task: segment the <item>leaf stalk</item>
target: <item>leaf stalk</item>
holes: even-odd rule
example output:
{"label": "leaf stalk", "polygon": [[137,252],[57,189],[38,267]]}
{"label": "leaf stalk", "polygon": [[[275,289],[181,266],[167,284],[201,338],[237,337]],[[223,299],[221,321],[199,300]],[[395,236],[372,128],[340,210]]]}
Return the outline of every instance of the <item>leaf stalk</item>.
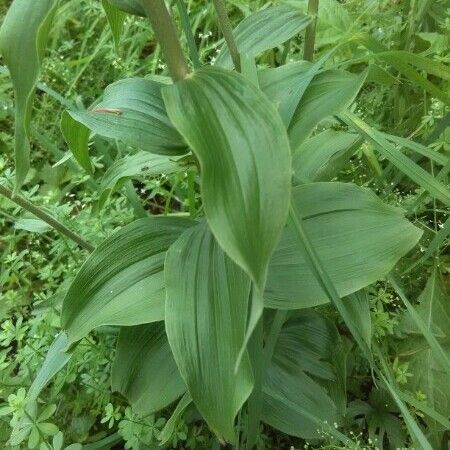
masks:
{"label": "leaf stalk", "polygon": [[308,14],[313,17],[311,23],[307,26],[305,34],[304,53],[303,58],[304,60],[312,62],[314,53],[315,42],[316,26],[317,16],[319,4],[319,0],[309,0],[308,5]]}

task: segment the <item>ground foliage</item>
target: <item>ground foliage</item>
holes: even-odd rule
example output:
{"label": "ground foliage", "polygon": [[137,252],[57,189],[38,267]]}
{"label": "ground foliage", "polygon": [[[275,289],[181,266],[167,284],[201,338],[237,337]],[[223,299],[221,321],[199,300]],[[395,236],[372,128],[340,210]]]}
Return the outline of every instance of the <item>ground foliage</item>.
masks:
{"label": "ground foliage", "polygon": [[[60,329],[62,301],[88,253],[10,201],[0,197],[1,255],[0,292],[0,444],[2,448],[79,449],[122,448],[131,449],[172,448],[200,449],[219,448],[219,443],[193,406],[188,406],[173,418],[174,406],[148,414],[133,410],[125,398],[111,389],[111,373],[119,330],[113,326],[98,327],[79,341],[70,360],[28,406],[33,382]],[[88,145],[94,176],[85,171],[69,151],[59,127],[63,110],[88,107],[113,82],[121,78],[167,75],[167,68],[146,20],[136,16],[127,16],[119,44],[115,44],[101,2],[89,0],[63,0],[56,12],[35,98],[31,128],[31,168],[24,180],[24,195],[96,246],[127,224],[146,215],[187,213],[194,217],[202,212],[198,175],[189,168],[193,161],[185,160],[187,170],[174,173],[170,165],[155,173],[150,169],[161,162],[152,155],[133,152],[136,158],[126,177],[116,163],[132,152],[115,136],[96,135]],[[350,154],[337,161],[332,179],[370,188],[387,204],[403,208],[409,220],[423,232],[420,242],[398,262],[393,273],[395,280],[384,278],[355,294],[354,304],[370,308],[370,323],[358,323],[363,340],[376,346],[417,423],[435,448],[447,448],[448,434],[439,418],[447,419],[450,411],[448,378],[401,297],[406,298],[444,350],[448,351],[448,284],[449,260],[446,251],[449,226],[444,204],[426,194],[383,155],[374,152],[373,140],[358,141]],[[401,54],[388,55],[388,50],[406,51],[448,67],[448,11],[445,1],[408,0],[398,1],[320,1],[315,60],[319,60],[353,28],[356,42],[339,48],[326,65],[358,74],[368,66],[367,78],[356,100],[350,99],[350,111],[379,131],[413,140],[424,145],[418,153],[410,148],[405,152],[435,179],[446,181],[449,163],[439,164],[439,157],[448,158],[450,147],[447,105],[398,66]],[[347,399],[334,402],[346,411],[342,422],[329,424],[354,442],[344,447],[328,429],[309,439],[296,438],[263,424],[257,448],[317,448],[324,449],[421,448],[412,442],[403,418],[388,392],[380,385],[343,319],[330,304],[320,301],[306,321],[314,325],[314,314],[322,314],[339,335],[333,337],[338,352],[345,356],[343,377],[346,381]],[[12,85],[4,64],[0,68],[0,165],[3,185],[14,181],[13,141],[14,109]],[[211,2],[186,1],[201,60],[212,63],[218,58],[220,34]],[[256,58],[260,67],[272,67],[301,60],[304,40],[302,34]],[[229,1],[233,24],[266,5],[267,1]],[[442,93],[448,92],[448,83],[427,67],[412,65],[423,79],[433,83]],[[334,133],[347,129],[346,117],[328,117],[315,128],[315,134],[331,128]],[[312,175],[299,162],[299,181]],[[287,325],[306,319],[291,313]],[[279,340],[290,341],[289,327]],[[0,6],[3,18],[11,1]],[[321,171],[315,181],[331,178]],[[300,358],[318,357],[307,352]],[[405,144],[391,139],[392,145]]]}

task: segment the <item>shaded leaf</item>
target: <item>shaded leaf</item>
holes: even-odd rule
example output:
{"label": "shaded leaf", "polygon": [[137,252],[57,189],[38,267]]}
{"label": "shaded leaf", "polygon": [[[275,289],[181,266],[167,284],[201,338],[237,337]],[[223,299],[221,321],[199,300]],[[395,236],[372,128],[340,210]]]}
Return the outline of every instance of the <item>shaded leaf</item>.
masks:
{"label": "shaded leaf", "polygon": [[137,220],[122,228],[104,241],[88,258],[73,281],[63,301],[61,322],[68,335],[69,345],[82,338],[95,328],[102,325],[136,325],[164,319],[164,301],[165,297],[163,268],[166,250],[193,222],[187,219],[163,217],[149,217]]}
{"label": "shaded leaf", "polygon": [[293,176],[295,181],[305,182],[318,181],[328,181],[335,176],[361,144],[361,139],[358,135],[341,131],[337,131],[329,129],[313,137],[308,139],[301,145],[297,149],[294,154],[292,163],[294,172]]}
{"label": "shaded leaf", "polygon": [[24,182],[30,166],[29,155],[30,151],[29,136],[31,115],[35,89],[51,23],[57,8],[58,0],[41,0],[37,1],[21,0],[14,0],[7,12],[0,30],[0,53],[8,67],[14,88],[15,98],[15,153],[16,175],[16,188],[20,188]]}
{"label": "shaded leaf", "polygon": [[88,147],[89,137],[90,133],[89,128],[74,119],[69,112],[64,111],[61,116],[60,128],[64,138],[75,158],[82,168],[86,170],[89,174],[93,174],[93,166],[89,156]]}
{"label": "shaded leaf", "polygon": [[[404,218],[401,210],[385,204],[370,191],[352,184],[319,182],[300,186],[293,189],[292,199],[298,210],[302,212],[304,226],[315,249],[341,297],[356,291],[374,282],[389,273],[395,263],[417,243],[421,235],[420,231]],[[293,309],[309,307],[328,302],[327,296],[313,275],[305,257],[299,249],[295,231],[290,223],[286,228],[270,263],[266,289],[264,296],[266,306],[285,309]]]}
{"label": "shaded leaf", "polygon": [[35,401],[38,397],[43,389],[48,383],[67,363],[71,359],[71,354],[66,352],[68,341],[66,333],[62,332],[55,338],[48,351],[44,361],[41,367],[36,375],[28,392],[27,397],[29,401]]}
{"label": "shaded leaf", "polygon": [[216,68],[205,68],[198,71],[184,81],[163,90],[163,95],[170,118],[190,146],[201,163],[201,186],[206,216],[214,236],[230,257],[246,270],[261,292],[265,282],[268,261],[278,240],[287,216],[290,187],[290,151],[285,129],[274,107],[256,87],[241,75]]}
{"label": "shaded leaf", "polygon": [[329,393],[331,385],[337,386],[340,391],[337,398],[345,400],[345,371],[341,374],[342,364],[337,364],[336,357],[345,360],[345,353],[336,350],[341,345],[339,335],[334,325],[316,312],[309,310],[295,313],[290,317],[281,330],[263,387],[264,393],[263,421],[287,434],[308,439],[320,437],[318,430],[329,431],[329,426],[340,422],[341,418],[336,405]]}
{"label": "shaded leaf", "polygon": [[99,202],[101,207],[112,193],[120,188],[129,178],[138,178],[146,176],[152,176],[162,174],[170,174],[180,170],[181,166],[177,162],[177,158],[161,155],[157,155],[142,151],[132,155],[128,155],[116,161],[112,166],[108,168],[101,181],[100,188],[100,197]]}
{"label": "shaded leaf", "polygon": [[[246,54],[250,57],[254,57],[264,51],[275,47],[288,40],[306,28],[311,21],[310,17],[301,12],[298,8],[287,5],[277,5],[275,6],[270,6],[254,13],[242,20],[233,32],[238,49],[240,54]],[[233,65],[228,48],[225,44],[221,49],[215,63],[217,66],[221,66],[232,69]]]}
{"label": "shaded leaf", "polygon": [[169,250],[166,257],[165,274],[167,296],[166,303],[166,328],[169,341],[176,362],[194,402],[211,429],[221,438],[234,442],[234,420],[237,413],[250,394],[253,386],[253,375],[247,352],[243,355],[240,365],[235,372],[236,362],[245,338],[250,287],[250,280],[243,270],[232,261],[221,249],[206,225],[202,224],[185,232]]}
{"label": "shaded leaf", "polygon": [[180,376],[171,351],[164,328],[164,322],[146,324],[121,328],[118,340],[116,353],[112,368],[112,390],[117,391],[124,395],[133,407],[133,411],[144,416],[160,410],[172,403],[185,392],[186,387]]}
{"label": "shaded leaf", "polygon": [[120,39],[123,31],[123,27],[126,16],[123,11],[114,5],[114,0],[102,0],[102,5],[105,11],[111,30],[116,48],[117,52],[119,48]]}
{"label": "shaded leaf", "polygon": [[131,14],[139,16],[144,17],[146,16],[145,11],[142,5],[141,0],[107,0],[110,4],[122,11]]}

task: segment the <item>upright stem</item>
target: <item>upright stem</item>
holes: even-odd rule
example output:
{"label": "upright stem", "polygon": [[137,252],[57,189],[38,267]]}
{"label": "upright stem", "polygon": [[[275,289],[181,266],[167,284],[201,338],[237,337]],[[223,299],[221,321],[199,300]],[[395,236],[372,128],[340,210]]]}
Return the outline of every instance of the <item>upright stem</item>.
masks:
{"label": "upright stem", "polygon": [[91,252],[96,248],[87,242],[80,236],[68,228],[63,224],[40,208],[34,205],[28,200],[16,194],[4,186],[0,184],[0,194],[4,196],[24,209],[30,212],[48,224],[53,228],[76,243],[82,248]]}
{"label": "upright stem", "polygon": [[309,0],[308,5],[308,14],[313,17],[311,22],[306,29],[305,35],[304,54],[303,56],[304,60],[312,62],[313,60],[315,42],[316,24],[319,2],[319,0]]}
{"label": "upright stem", "polygon": [[194,35],[192,31],[191,25],[187,9],[184,0],[177,0],[177,5],[179,12],[182,25],[187,42],[191,59],[195,70],[202,65],[201,64],[196,44]]}
{"label": "upright stem", "polygon": [[178,36],[174,20],[169,13],[165,4],[164,0],[146,0],[142,2],[153,29],[156,37],[161,47],[163,53],[171,76],[174,81],[179,81],[185,78],[189,71],[181,46]]}
{"label": "upright stem", "polygon": [[234,65],[236,70],[240,72],[241,68],[239,52],[236,42],[234,38],[232,27],[229,19],[227,13],[225,5],[224,0],[213,0],[214,7],[218,16],[219,25],[223,34],[224,38],[226,42]]}

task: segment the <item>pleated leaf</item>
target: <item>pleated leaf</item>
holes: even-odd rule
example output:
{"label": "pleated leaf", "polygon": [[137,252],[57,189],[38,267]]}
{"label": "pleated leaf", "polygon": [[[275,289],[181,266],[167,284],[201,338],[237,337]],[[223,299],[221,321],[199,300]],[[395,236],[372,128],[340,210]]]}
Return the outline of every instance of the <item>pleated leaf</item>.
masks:
{"label": "pleated leaf", "polygon": [[90,256],[81,268],[71,285],[63,301],[61,322],[68,335],[69,345],[84,337],[94,328],[104,325],[135,325],[157,321],[164,319],[164,306],[165,296],[163,271],[165,255],[168,248],[193,222],[187,219],[162,217],[150,217],[137,220],[124,227],[105,240]]}
{"label": "pleated leaf", "polygon": [[302,142],[304,142],[311,132],[320,121],[334,114],[341,112],[353,102],[364,82],[367,73],[357,75],[341,70],[327,70],[317,75],[308,86],[297,107],[290,123],[288,131],[292,149],[295,151]]}
{"label": "pleated leaf", "polygon": [[[250,57],[254,57],[264,51],[275,47],[285,42],[306,28],[311,21],[311,18],[303,13],[297,8],[287,5],[277,5],[268,7],[252,14],[239,23],[233,33],[240,54],[245,54]],[[233,68],[232,60],[227,46],[225,44],[221,49],[216,61],[215,65],[229,68]]]}
{"label": "pleated leaf", "polygon": [[289,144],[284,126],[273,105],[253,84],[241,75],[218,68],[206,68],[200,70],[184,81],[164,89],[163,94],[169,116],[175,126],[185,139],[199,160],[201,168],[201,187],[206,217],[214,235],[226,253],[248,273],[261,291],[265,282],[268,261],[278,240],[287,216],[290,188],[290,174],[291,168]]}
{"label": "pleated leaf", "polygon": [[106,172],[101,180],[100,189],[100,206],[102,206],[111,194],[113,192],[123,186],[124,183],[131,178],[139,178],[147,176],[153,176],[161,174],[170,174],[180,170],[180,166],[177,162],[177,158],[161,155],[157,155],[142,151],[135,154],[126,156],[116,161]]}
{"label": "pleated leaf", "polygon": [[292,163],[294,172],[293,177],[296,182],[327,181],[334,177],[350,158],[361,144],[361,139],[358,135],[341,131],[337,131],[329,129],[306,140],[294,153]]}
{"label": "pleated leaf", "polygon": [[141,415],[147,415],[163,409],[172,403],[186,391],[186,387],[180,375],[172,354],[165,331],[163,322],[159,322],[121,328],[118,340],[116,353],[112,368],[112,390],[117,391],[124,395],[133,407],[133,411]]}
{"label": "pleated leaf", "polygon": [[0,52],[9,70],[15,92],[15,152],[16,188],[20,188],[24,182],[30,166],[30,149],[29,136],[31,115],[35,89],[51,23],[57,8],[58,0],[14,0],[5,17],[0,30]]}
{"label": "pleated leaf", "polygon": [[[417,243],[422,232],[404,218],[401,210],[385,204],[370,191],[352,184],[319,182],[299,186],[293,189],[292,199],[298,211],[302,212],[304,226],[313,245],[341,298],[376,281],[389,273],[398,260]],[[294,309],[314,306],[328,302],[328,297],[314,276],[304,255],[300,252],[295,231],[290,223],[286,228],[270,263],[265,296],[265,306],[286,309]]]}
{"label": "pleated leaf", "polygon": [[245,338],[250,291],[250,280],[246,273],[224,253],[209,230],[206,224],[200,224],[184,233],[171,247],[167,253],[165,275],[167,296],[166,303],[166,331],[175,360],[196,406],[210,427],[219,438],[232,442],[234,438],[234,420],[239,410],[248,397],[253,387],[253,374],[246,350],[235,372],[237,359]]}
{"label": "pleated leaf", "polygon": [[[307,439],[320,437],[318,430],[329,431],[330,426],[343,420],[335,402],[345,403],[345,369],[343,370],[345,358],[340,337],[333,323],[326,319],[316,312],[311,310],[294,313],[284,325],[279,336],[263,387],[263,421],[285,433]],[[334,402],[332,396],[336,397]]]}
{"label": "pleated leaf", "polygon": [[[179,133],[174,129],[167,116],[161,94],[162,84],[152,80],[137,78],[131,78],[118,81],[108,86],[105,91],[102,100],[88,111],[67,111],[73,119],[100,136],[115,139],[133,147],[153,153],[167,155],[180,155],[187,152],[186,147]],[[87,142],[84,142],[84,149],[79,147],[74,148],[71,143],[76,139],[72,138],[68,143],[75,156],[79,154],[87,154]]]}

